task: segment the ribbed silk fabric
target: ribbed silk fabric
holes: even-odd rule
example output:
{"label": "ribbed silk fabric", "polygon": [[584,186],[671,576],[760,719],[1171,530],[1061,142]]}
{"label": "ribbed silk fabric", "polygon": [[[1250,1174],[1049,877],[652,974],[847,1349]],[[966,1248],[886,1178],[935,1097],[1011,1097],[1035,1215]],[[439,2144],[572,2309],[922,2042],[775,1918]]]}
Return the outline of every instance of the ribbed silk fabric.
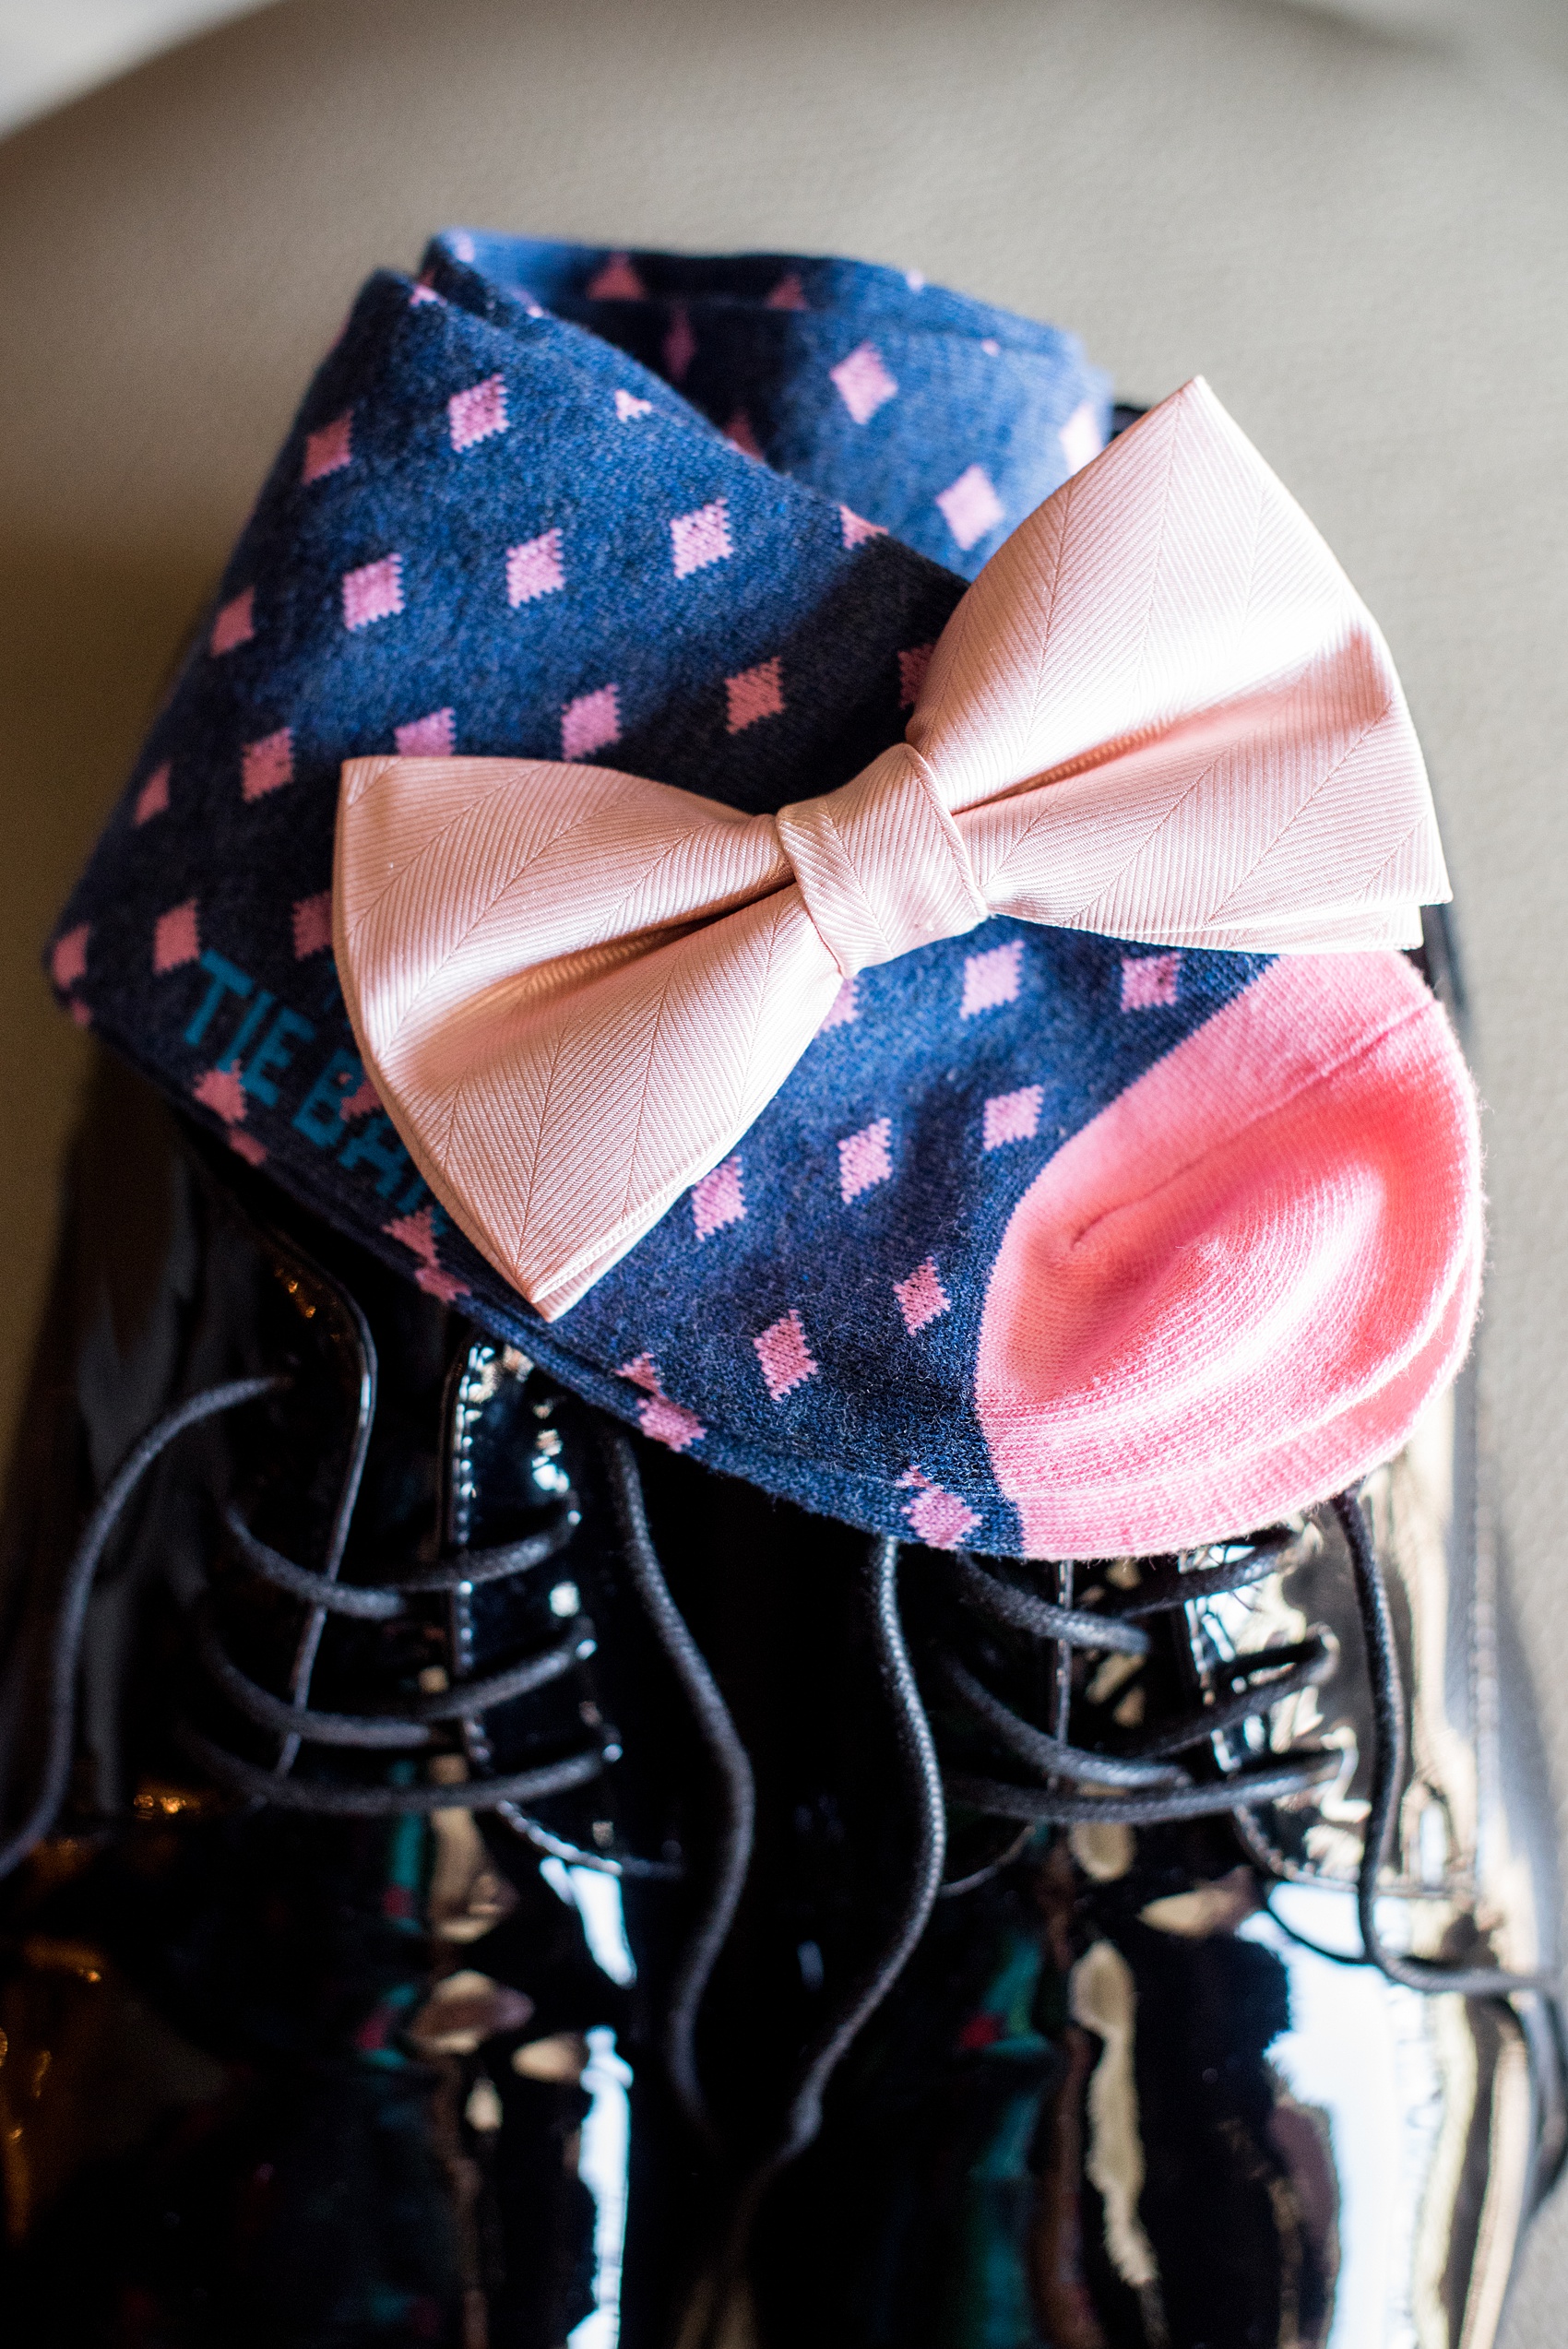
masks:
{"label": "ribbed silk fabric", "polygon": [[1128,431],[1019,527],[971,586],[939,639],[903,743],[832,793],[754,817],[644,778],[540,762],[364,760],[345,768],[336,854],[335,940],[339,976],[367,1070],[431,1188],[481,1252],[550,1320],[565,1311],[741,1139],[800,1061],[847,979],[1001,915],[1173,947],[1324,952],[1420,941],[1419,904],[1449,896],[1425,770],[1387,647],[1329,551],[1206,386],[1194,381]]}

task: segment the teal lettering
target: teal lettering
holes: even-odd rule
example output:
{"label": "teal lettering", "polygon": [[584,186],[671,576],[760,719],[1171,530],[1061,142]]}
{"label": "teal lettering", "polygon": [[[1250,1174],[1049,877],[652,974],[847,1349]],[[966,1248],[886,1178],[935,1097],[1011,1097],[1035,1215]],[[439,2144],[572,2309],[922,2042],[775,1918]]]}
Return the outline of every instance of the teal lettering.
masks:
{"label": "teal lettering", "polygon": [[340,1049],[335,1051],[314,1083],[291,1121],[295,1129],[318,1146],[331,1151],[345,1133],[340,1112],[342,1101],[351,1096],[363,1081],[363,1068],[357,1054]]}
{"label": "teal lettering", "polygon": [[278,1086],[267,1073],[270,1070],[283,1071],[292,1063],[291,1038],[306,1042],[315,1036],[315,1023],[288,1008],[280,1007],[266,1036],[243,1074],[244,1088],[265,1103],[275,1106],[278,1100]]}
{"label": "teal lettering", "polygon": [[386,1113],[378,1112],[352,1137],[340,1154],[339,1164],[347,1169],[366,1161],[382,1171],[375,1187],[379,1196],[386,1197],[407,1179],[410,1163]]}
{"label": "teal lettering", "polygon": [[262,990],[245,1014],[224,1056],[218,1065],[224,1068],[236,1068],[276,999],[268,991]]}
{"label": "teal lettering", "polygon": [[184,1034],[185,1044],[192,1046],[199,1045],[225,994],[232,994],[244,1000],[251,994],[253,982],[247,975],[215,951],[208,950],[200,955],[200,967],[207,971],[211,980],[208,990]]}

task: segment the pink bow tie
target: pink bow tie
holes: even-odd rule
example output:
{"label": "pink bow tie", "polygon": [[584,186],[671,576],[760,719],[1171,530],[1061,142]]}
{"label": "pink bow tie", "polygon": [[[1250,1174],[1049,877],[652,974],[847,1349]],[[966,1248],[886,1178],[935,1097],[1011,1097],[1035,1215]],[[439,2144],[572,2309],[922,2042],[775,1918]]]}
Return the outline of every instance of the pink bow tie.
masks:
{"label": "pink bow tie", "polygon": [[1002,547],[956,606],[933,654],[906,738],[841,789],[760,816],[607,768],[525,760],[364,758],[344,765],[335,872],[336,960],[368,1074],[431,1188],[478,1248],[550,1320],[565,1311],[737,1142],[788,1078],[850,974],[1004,915],[1170,946],[1276,952],[1406,945],[1420,939],[1418,906],[1449,896],[1424,765],[1383,635],[1314,529],[1200,379],[1175,394],[1056,492]]}

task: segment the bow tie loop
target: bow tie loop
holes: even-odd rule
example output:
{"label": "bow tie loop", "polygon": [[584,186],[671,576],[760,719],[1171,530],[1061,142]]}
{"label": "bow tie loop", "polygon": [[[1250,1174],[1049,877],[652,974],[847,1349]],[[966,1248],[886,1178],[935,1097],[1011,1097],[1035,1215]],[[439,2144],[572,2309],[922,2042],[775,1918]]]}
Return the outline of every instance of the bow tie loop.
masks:
{"label": "bow tie loop", "polygon": [[927,762],[904,742],[891,746],[845,788],[781,808],[775,819],[780,842],[814,925],[845,978],[932,943],[963,934],[989,917],[991,909],[975,876],[966,847]]}

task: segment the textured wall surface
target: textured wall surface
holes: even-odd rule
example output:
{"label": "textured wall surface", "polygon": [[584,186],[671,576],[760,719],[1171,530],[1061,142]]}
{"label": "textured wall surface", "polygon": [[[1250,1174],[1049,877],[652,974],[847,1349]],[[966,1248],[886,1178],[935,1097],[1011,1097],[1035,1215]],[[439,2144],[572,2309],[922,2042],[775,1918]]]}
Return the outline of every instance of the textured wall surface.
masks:
{"label": "textured wall surface", "polygon": [[[146,68],[0,145],[0,1411],[8,1418],[46,1254],[55,1164],[85,1048],[47,1002],[35,954],[311,367],[368,267],[412,261],[429,227],[460,219],[607,241],[840,249],[896,262],[1078,329],[1130,397],[1155,397],[1201,369],[1319,523],[1389,633],[1429,749],[1459,900],[1488,1120],[1493,1240],[1485,1350],[1520,1589],[1559,1772],[1568,1787],[1568,1248],[1562,1237],[1568,1064],[1564,1041],[1568,706],[1568,320],[1562,279],[1568,219],[1568,82],[1486,62],[1431,35],[1455,10],[1388,0],[1381,25],[1249,0],[284,0]],[[1568,2200],[1538,2226],[1512,2318],[1511,2349],[1556,2344],[1568,2272]]]}
{"label": "textured wall surface", "polygon": [[[268,0],[0,0],[0,129],[42,113],[104,81],[207,26],[268,4]],[[1278,6],[1313,9],[1350,21],[1443,41],[1467,48],[1478,58],[1543,62],[1568,71],[1568,8],[1562,0],[1276,0]]]}

